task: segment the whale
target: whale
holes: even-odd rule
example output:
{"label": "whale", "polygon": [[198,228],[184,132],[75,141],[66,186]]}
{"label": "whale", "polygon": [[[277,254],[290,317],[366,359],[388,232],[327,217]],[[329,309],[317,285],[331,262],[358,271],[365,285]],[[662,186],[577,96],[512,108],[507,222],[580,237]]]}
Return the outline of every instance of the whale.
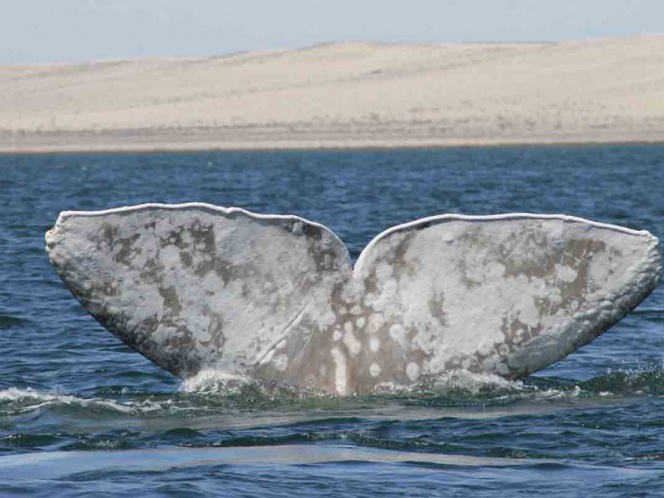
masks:
{"label": "whale", "polygon": [[375,236],[353,265],[345,244],[327,227],[298,216],[257,214],[237,207],[226,208],[203,203],[169,204],[152,203],[97,211],[63,211],[45,237],[48,257],[64,284],[94,318],[127,345],[182,380],[210,371],[342,396],[418,386],[456,369],[520,379],[548,366],[584,346],[626,316],[658,286],[663,268],[658,239],[651,233],[566,215],[519,213],[477,216],[444,213],[395,226]]}

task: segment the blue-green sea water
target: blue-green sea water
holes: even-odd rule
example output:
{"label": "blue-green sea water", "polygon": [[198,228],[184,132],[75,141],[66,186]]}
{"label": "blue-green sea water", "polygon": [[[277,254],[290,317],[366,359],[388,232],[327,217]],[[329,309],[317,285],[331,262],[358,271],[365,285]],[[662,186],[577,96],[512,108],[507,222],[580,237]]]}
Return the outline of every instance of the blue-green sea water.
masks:
{"label": "blue-green sea water", "polygon": [[664,146],[600,146],[572,148],[518,148],[329,152],[36,155],[0,155],[0,495],[75,496],[478,496],[664,496],[664,290],[661,286],[635,312],[590,345],[521,383],[457,372],[444,376],[431,391],[343,398],[303,396],[295,391],[248,385],[230,390],[215,378],[184,384],[119,342],[92,319],[62,285],[46,258],[43,237],[61,210],[93,210],[147,202],[207,202],[224,206],[240,206],[259,213],[296,214],[327,225],[347,243],[354,259],[373,236],[393,225],[440,213],[485,214],[511,212],[564,213],[649,231],[664,239]]}

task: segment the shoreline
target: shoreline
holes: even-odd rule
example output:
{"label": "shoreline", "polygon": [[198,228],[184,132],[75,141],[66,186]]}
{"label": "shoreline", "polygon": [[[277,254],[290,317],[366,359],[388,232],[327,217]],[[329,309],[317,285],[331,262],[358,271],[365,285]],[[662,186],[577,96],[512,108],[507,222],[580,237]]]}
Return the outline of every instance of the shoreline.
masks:
{"label": "shoreline", "polygon": [[373,143],[342,143],[334,141],[327,143],[310,144],[306,143],[261,143],[185,144],[167,145],[152,143],[119,146],[99,145],[75,145],[24,147],[7,147],[0,144],[0,156],[54,155],[137,154],[171,154],[235,152],[260,152],[267,153],[290,152],[341,152],[431,150],[456,149],[494,149],[517,148],[574,148],[660,146],[664,146],[664,137],[652,139],[594,140],[583,139],[575,140],[502,140],[498,139],[456,140],[415,143],[403,143],[377,140]]}

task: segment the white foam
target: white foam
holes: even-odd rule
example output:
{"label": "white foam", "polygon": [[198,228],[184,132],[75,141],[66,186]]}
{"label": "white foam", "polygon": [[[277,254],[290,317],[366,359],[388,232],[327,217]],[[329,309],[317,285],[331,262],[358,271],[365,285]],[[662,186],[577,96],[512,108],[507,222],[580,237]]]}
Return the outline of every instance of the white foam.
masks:
{"label": "white foam", "polygon": [[8,403],[15,414],[24,413],[51,406],[77,406],[87,408],[101,408],[115,411],[126,414],[143,413],[162,409],[163,407],[157,403],[148,400],[140,402],[121,402],[113,400],[105,400],[97,398],[84,398],[56,392],[43,392],[28,388],[24,389],[13,387],[0,391],[0,402]]}
{"label": "white foam", "polygon": [[248,385],[253,381],[250,378],[232,374],[225,371],[210,369],[204,369],[194,376],[183,381],[180,388],[181,392],[211,393],[230,394],[239,392],[242,387]]}

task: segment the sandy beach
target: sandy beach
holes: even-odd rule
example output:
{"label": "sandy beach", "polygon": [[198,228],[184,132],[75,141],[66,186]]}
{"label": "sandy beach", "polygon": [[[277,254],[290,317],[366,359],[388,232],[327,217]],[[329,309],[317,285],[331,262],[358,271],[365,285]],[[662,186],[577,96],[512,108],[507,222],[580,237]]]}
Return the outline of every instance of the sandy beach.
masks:
{"label": "sandy beach", "polygon": [[634,37],[530,44],[385,45],[354,42],[315,46],[303,49],[249,52],[215,57],[159,58],[66,64],[0,65],[0,152],[191,150],[399,147],[435,147],[467,145],[635,142],[664,142],[664,34]]}

